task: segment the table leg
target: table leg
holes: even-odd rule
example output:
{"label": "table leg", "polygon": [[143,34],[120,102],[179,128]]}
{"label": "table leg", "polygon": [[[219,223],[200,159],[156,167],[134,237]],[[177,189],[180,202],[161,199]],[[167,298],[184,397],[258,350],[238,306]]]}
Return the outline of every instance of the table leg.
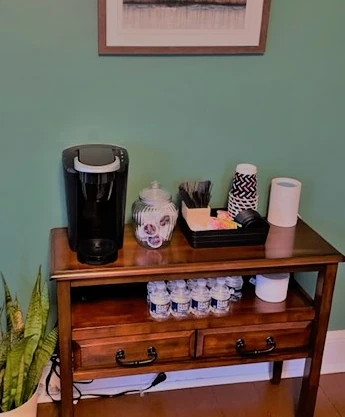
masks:
{"label": "table leg", "polygon": [[324,347],[328,326],[333,294],[338,264],[330,264],[318,273],[314,302],[316,316],[314,322],[312,332],[310,348],[310,355],[306,360],[301,390],[297,412],[297,417],[313,417],[315,408],[321,368]]}
{"label": "table leg", "polygon": [[64,281],[60,282],[57,282],[57,297],[58,317],[59,339],[60,374],[61,394],[61,400],[60,417],[73,417],[73,384],[72,361],[71,330],[71,290],[69,281]]}

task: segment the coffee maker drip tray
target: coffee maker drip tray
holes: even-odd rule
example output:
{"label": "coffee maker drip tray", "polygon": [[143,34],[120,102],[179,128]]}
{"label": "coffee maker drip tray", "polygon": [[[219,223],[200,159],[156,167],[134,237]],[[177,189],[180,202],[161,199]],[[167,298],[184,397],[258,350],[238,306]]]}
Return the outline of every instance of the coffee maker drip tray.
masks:
{"label": "coffee maker drip tray", "polygon": [[97,239],[89,239],[80,241],[77,250],[77,256],[79,262],[94,265],[100,265],[110,263],[116,261],[118,254],[118,252],[114,241],[110,239],[103,239],[99,238]]}

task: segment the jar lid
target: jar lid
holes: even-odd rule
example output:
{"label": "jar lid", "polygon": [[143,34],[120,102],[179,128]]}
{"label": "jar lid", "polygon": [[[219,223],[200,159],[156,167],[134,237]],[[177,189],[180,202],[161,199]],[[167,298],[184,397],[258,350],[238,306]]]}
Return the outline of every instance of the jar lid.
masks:
{"label": "jar lid", "polygon": [[168,202],[171,200],[171,194],[167,191],[161,188],[159,183],[156,181],[152,181],[150,187],[148,188],[143,189],[139,194],[140,199],[144,201],[146,203],[152,205],[160,204]]}

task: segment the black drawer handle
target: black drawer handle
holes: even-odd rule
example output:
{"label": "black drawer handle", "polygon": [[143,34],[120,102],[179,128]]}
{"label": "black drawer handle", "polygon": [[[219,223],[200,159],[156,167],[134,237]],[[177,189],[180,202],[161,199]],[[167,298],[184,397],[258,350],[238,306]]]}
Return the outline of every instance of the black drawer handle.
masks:
{"label": "black drawer handle", "polygon": [[245,341],[242,339],[238,339],[236,343],[236,352],[242,356],[252,356],[266,354],[271,352],[275,350],[276,348],[276,343],[273,337],[270,336],[266,338],[266,343],[268,347],[266,349],[258,350],[245,350],[246,346]]}
{"label": "black drawer handle", "polygon": [[116,361],[118,365],[126,367],[138,367],[148,365],[152,363],[156,360],[158,356],[157,353],[156,348],[152,346],[147,349],[147,354],[149,359],[140,360],[132,361],[125,361],[126,355],[125,350],[123,349],[119,349],[116,354]]}

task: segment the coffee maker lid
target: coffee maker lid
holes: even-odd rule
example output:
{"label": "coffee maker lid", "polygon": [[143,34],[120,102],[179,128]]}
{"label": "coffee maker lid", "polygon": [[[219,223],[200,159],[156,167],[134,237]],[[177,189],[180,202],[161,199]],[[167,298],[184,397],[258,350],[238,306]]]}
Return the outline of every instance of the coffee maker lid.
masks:
{"label": "coffee maker lid", "polygon": [[113,153],[112,149],[100,147],[89,147],[85,146],[85,147],[79,149],[78,156],[74,156],[74,169],[79,172],[92,173],[107,173],[116,171],[120,169],[120,159]]}

